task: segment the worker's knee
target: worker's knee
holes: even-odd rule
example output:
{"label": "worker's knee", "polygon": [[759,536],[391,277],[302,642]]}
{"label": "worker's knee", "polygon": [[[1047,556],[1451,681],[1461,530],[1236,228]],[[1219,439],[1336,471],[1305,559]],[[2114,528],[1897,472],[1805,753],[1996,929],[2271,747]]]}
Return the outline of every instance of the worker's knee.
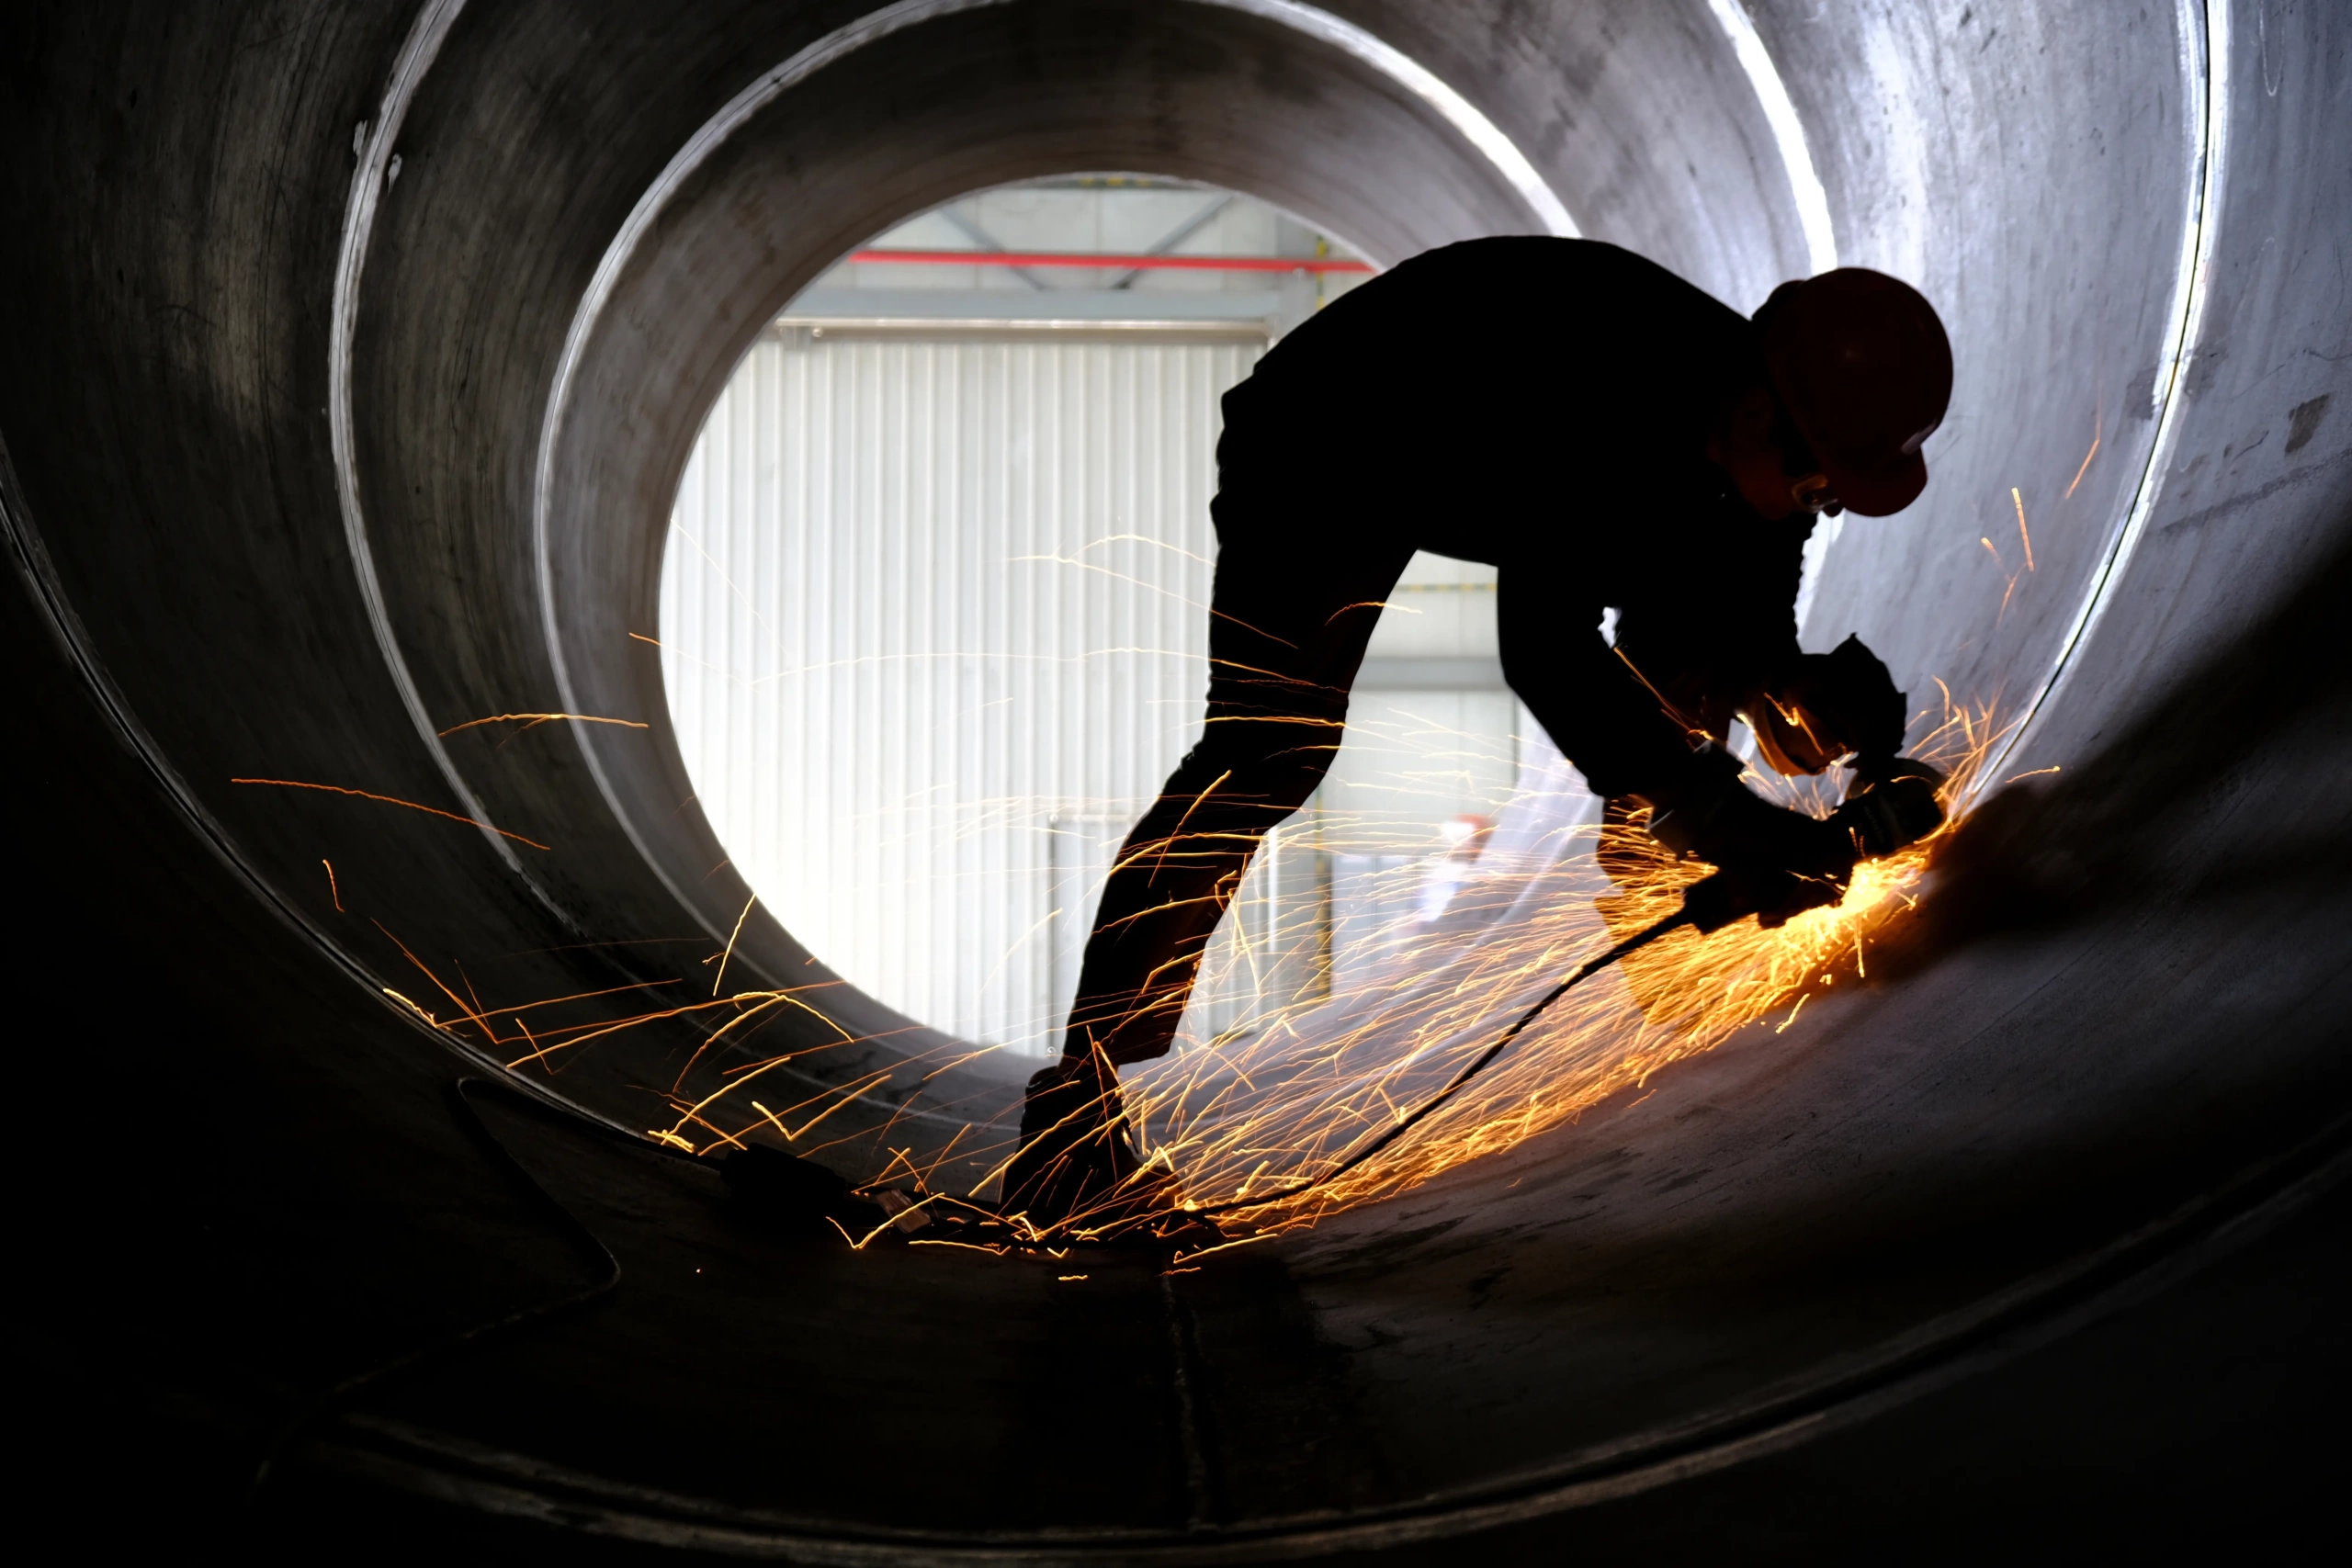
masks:
{"label": "worker's knee", "polygon": [[1327,750],[1309,755],[1289,754],[1265,760],[1257,768],[1237,773],[1236,784],[1245,795],[1257,799],[1269,809],[1285,816],[1302,807],[1315,793],[1328,773],[1330,760]]}
{"label": "worker's knee", "polygon": [[1238,803],[1245,802],[1284,815],[1303,806],[1326,777],[1338,746],[1341,727],[1336,722],[1299,719],[1210,725],[1209,733],[1187,759],[1182,773],[1199,779],[1193,793],[1206,791]]}

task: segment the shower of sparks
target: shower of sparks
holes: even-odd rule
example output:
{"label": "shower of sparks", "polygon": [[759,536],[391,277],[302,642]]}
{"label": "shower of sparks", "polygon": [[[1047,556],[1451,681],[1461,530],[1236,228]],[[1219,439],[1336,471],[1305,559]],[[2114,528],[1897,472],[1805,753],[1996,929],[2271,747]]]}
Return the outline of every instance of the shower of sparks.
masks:
{"label": "shower of sparks", "polygon": [[394,805],[469,826],[488,829],[501,836],[542,851],[548,851],[551,846],[466,816],[401,798],[357,789],[322,784],[276,779],[239,777],[229,780],[232,784],[244,785],[264,785],[311,790],[357,797]]}
{"label": "shower of sparks", "polygon": [[[1267,1206],[1244,1212],[1260,1227],[1290,1227],[1415,1186],[1457,1165],[1518,1144],[1645,1081],[1662,1066],[1714,1047],[1745,1025],[1776,1016],[1786,1030],[1809,996],[1864,969],[1868,945],[1906,909],[1936,844],[1934,840],[1858,869],[1845,900],[1768,931],[1747,920],[1709,936],[1679,930],[1558,1001],[1503,1056],[1405,1138],[1320,1187],[1299,1191],[1300,1179],[1334,1168],[1383,1125],[1409,1115],[1490,1043],[1501,1026],[1578,963],[1677,910],[1682,890],[1706,869],[1656,854],[1621,887],[1571,863],[1541,874],[1558,889],[1527,919],[1487,928],[1485,939],[1436,964],[1396,962],[1356,991],[1276,1012],[1246,1042],[1175,1056],[1135,1076],[1126,1096],[1150,1156],[1178,1174],[1190,1202],[1204,1207],[1269,1195]],[[1964,804],[1996,734],[1988,714],[1956,714],[1916,751],[1950,769],[1949,800]],[[1815,781],[1803,781],[1787,802],[1826,811],[1833,797]]]}
{"label": "shower of sparks", "polygon": [[[1708,866],[1674,860],[1647,838],[1644,822],[1603,831],[1566,771],[1521,770],[1519,739],[1429,718],[1401,696],[1344,726],[1349,744],[1392,754],[1391,765],[1338,784],[1281,828],[1234,887],[1229,912],[1204,955],[1176,1051],[1123,1072],[1125,1123],[1163,1219],[1214,1210],[1227,1236],[1194,1221],[1169,1268],[1389,1197],[1643,1092],[1657,1072],[1757,1026],[1763,1039],[1793,1030],[1815,995],[1868,979],[1870,947],[1905,918],[1943,834],[1857,870],[1842,901],[1767,931],[1749,919],[1711,935],[1678,929],[1566,993],[1474,1074],[1511,1022],[1586,962],[1671,915]],[[739,952],[753,897],[727,938],[663,978],[489,1006],[461,967],[449,981],[379,922],[427,989],[384,994],[424,1023],[507,1064],[558,1077],[617,1037],[652,1038],[673,1053],[652,1085],[645,1136],[677,1149],[715,1155],[759,1141],[875,1170],[867,1187],[904,1183],[882,1225],[841,1229],[852,1248],[944,1219],[946,1230],[907,1244],[1064,1255],[1071,1244],[1132,1223],[1133,1192],[1046,1231],[988,1207],[1016,1147],[1001,1071],[985,1075],[986,1108],[960,1102],[961,1067],[994,1053],[1031,1069],[1062,1030],[1043,991],[1014,988],[995,1044],[950,1040],[920,1026],[852,1027],[835,998],[845,981],[783,984],[753,942]],[[930,876],[924,845],[992,836],[1035,846],[1034,863],[990,861],[966,874],[1058,876],[1092,824],[1134,822],[1147,801],[1013,795],[966,800],[933,783],[835,818],[834,828]],[[1981,767],[2004,738],[1990,708],[1956,705],[1946,692],[1940,720],[1909,751],[1946,771],[1945,804],[1956,822],[1979,793]],[[985,971],[984,990],[1018,965],[1050,973],[1057,929],[1093,908],[1111,855],[1056,894]],[[1433,819],[1483,796],[1493,812],[1515,776],[1529,793],[1480,832],[1432,849]],[[1842,795],[1836,773],[1815,779],[1748,778],[1769,799],[1826,817]],[[967,659],[962,653],[887,653],[788,667],[768,648],[766,682],[907,658]],[[1153,867],[1193,853],[1188,812],[1166,841],[1125,846],[1131,862]],[[2020,490],[2011,490],[2025,566],[2011,572],[1989,536],[1980,541],[2007,579],[2002,611],[2035,558]],[[564,720],[646,728],[629,721],[565,714],[499,714],[447,730]],[[1184,649],[1122,646],[1030,659],[1192,659]],[[371,792],[279,780],[237,780],[363,796],[472,824],[473,818]],[[1085,553],[1035,561],[1140,583]]]}
{"label": "shower of sparks", "polygon": [[[1906,913],[1943,832],[1887,860],[1859,865],[1843,902],[1765,931],[1749,919],[1708,936],[1680,929],[1561,998],[1484,1071],[1395,1142],[1342,1172],[1350,1155],[1423,1108],[1517,1016],[1580,963],[1678,909],[1682,890],[1709,869],[1651,848],[1637,821],[1618,851],[1619,880],[1604,876],[1589,851],[1600,829],[1559,828],[1514,863],[1474,865],[1453,894],[1444,927],[1398,918],[1337,965],[1328,932],[1303,931],[1244,882],[1235,911],[1204,959],[1196,998],[1225,998],[1227,1022],[1211,1037],[1125,1073],[1122,1089],[1137,1153],[1185,1208],[1220,1208],[1230,1229],[1264,1236],[1404,1191],[1455,1168],[1561,1126],[1754,1023],[1786,1032],[1814,995],[1868,974],[1868,948]],[[409,963],[450,1005],[446,1014],[387,991],[429,1024],[499,1053],[512,1069],[560,1070],[602,1041],[639,1029],[690,1024],[699,1037],[665,1097],[671,1119],[646,1135],[678,1148],[712,1153],[769,1136],[807,1156],[845,1141],[890,1146],[910,1083],[941,1094],[926,1110],[954,1114],[944,1094],[954,1068],[1002,1047],[961,1043],[874,1068],[857,1049],[893,1042],[843,1027],[824,1006],[839,981],[736,992],[526,1028],[519,1014],[606,993],[490,1007],[461,993],[403,946]],[[936,1134],[909,1123],[886,1175],[902,1171],[924,1200],[986,1197],[1014,1150],[1010,1126],[976,1129],[938,1147]],[[1961,709],[1947,701],[1943,719],[1911,752],[1947,770],[1946,801],[1956,822],[1980,788],[1979,770],[2002,736],[1990,709]],[[1369,812],[1354,824],[1327,817],[1317,829],[1321,852],[1396,850],[1396,829]],[[1839,798],[1837,779],[1749,779],[1784,804],[1825,816]],[[1011,1215],[1005,1245],[1068,1244],[1113,1223],[1097,1213],[1045,1235]],[[1408,906],[1432,863],[1426,856],[1383,872],[1391,909]],[[1415,749],[1442,774],[1447,741],[1466,750],[1476,738],[1416,733]],[[789,1017],[805,1026],[787,1047],[763,1048],[763,1031]]]}

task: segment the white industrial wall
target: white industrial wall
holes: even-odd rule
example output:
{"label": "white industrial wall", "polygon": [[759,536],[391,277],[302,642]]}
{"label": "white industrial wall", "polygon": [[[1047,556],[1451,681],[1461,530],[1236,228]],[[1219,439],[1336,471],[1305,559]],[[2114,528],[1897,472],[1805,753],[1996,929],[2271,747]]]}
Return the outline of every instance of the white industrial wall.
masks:
{"label": "white industrial wall", "polygon": [[740,869],[784,924],[846,977],[915,1017],[976,1040],[1041,1051],[1047,1045],[1105,852],[1195,736],[1203,691],[1218,397],[1255,362],[1263,340],[1011,330],[986,337],[801,328],[775,328],[754,347],[716,405],[684,473],[663,574],[662,641],[672,710],[700,803]]}

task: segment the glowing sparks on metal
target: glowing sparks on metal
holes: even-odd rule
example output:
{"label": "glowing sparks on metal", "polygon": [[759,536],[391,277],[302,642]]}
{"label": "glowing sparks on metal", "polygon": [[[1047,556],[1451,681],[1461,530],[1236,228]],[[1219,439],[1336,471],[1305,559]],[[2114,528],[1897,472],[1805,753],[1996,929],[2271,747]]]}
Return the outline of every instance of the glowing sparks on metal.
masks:
{"label": "glowing sparks on metal", "polygon": [[236,777],[230,780],[232,784],[243,785],[263,785],[310,790],[357,797],[401,807],[469,826],[485,828],[501,836],[542,851],[548,851],[550,846],[487,823],[477,822],[474,818],[405,799],[357,789],[322,784],[277,779]]}

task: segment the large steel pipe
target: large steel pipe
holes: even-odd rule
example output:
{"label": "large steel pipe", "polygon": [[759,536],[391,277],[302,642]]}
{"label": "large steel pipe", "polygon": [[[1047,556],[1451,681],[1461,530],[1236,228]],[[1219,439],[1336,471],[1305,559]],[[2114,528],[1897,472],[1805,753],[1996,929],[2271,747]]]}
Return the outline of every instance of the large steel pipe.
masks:
{"label": "large steel pipe", "polygon": [[[2346,658],[2335,623],[2352,581],[2352,342],[2341,277],[2352,248],[2352,18],[2268,0],[2110,7],[1227,0],[937,0],[679,7],[431,1],[416,9],[28,6],[8,24],[0,420],[26,902],[81,912],[24,933],[17,1187],[41,1281],[23,1310],[57,1407],[158,1445],[157,1494],[225,1499],[277,1431],[286,1518],[393,1518],[431,1534],[523,1519],[662,1544],[855,1562],[998,1553],[1186,1559],[1412,1549],[1481,1529],[1536,1550],[1609,1535],[1647,1497],[1687,1545],[1716,1539],[1676,1497],[1715,1498],[1737,1529],[1740,1478],[1779,1462],[1795,1487],[1908,1455],[1909,1496],[2017,1437],[1991,1416],[1905,1419],[1980,1382],[2023,1412],[2152,1375],[2095,1328],[2127,1299],[2188,1300],[2198,1268],[2328,1190],[2346,1098]],[[1214,181],[1308,216],[1383,262],[1480,232],[1582,232],[1644,251],[1745,309],[1786,276],[1866,264],[1917,281],[1951,323],[1960,383],[1927,500],[1897,520],[1849,522],[1819,561],[1809,640],[1860,632],[1916,692],[1938,681],[2018,722],[1982,820],[1955,842],[1909,942],[1851,988],[1542,1137],[1410,1193],[1170,1278],[1150,1259],[1043,1260],[780,1243],[736,1217],[709,1170],[630,1141],[701,1038],[686,1021],[630,1034],[533,1090],[453,1108],[449,1080],[482,1068],[418,1015],[486,1004],[425,995],[424,967],[518,999],[660,982],[730,939],[746,897],[684,783],[650,636],[669,502],[703,413],[753,333],[832,259],[909,213],[988,184],[1103,167]],[[1013,1102],[1015,1075],[980,1062],[944,1084],[901,1075],[897,1127],[939,1143]],[[622,1284],[591,1307],[459,1347],[447,1337],[577,1291],[595,1271],[548,1196],[618,1258]],[[928,1042],[877,1002],[850,998],[836,1016],[880,1043],[823,1072],[866,1073]],[[730,961],[778,985],[822,962],[755,910]],[[1510,332],[1512,300],[1464,299],[1460,331]],[[1563,474],[1563,506],[1626,504],[1613,486]],[[558,712],[637,721],[474,728],[477,717]],[[2190,1393],[2128,1408],[2203,1424]],[[401,1375],[318,1396],[430,1346]]]}

